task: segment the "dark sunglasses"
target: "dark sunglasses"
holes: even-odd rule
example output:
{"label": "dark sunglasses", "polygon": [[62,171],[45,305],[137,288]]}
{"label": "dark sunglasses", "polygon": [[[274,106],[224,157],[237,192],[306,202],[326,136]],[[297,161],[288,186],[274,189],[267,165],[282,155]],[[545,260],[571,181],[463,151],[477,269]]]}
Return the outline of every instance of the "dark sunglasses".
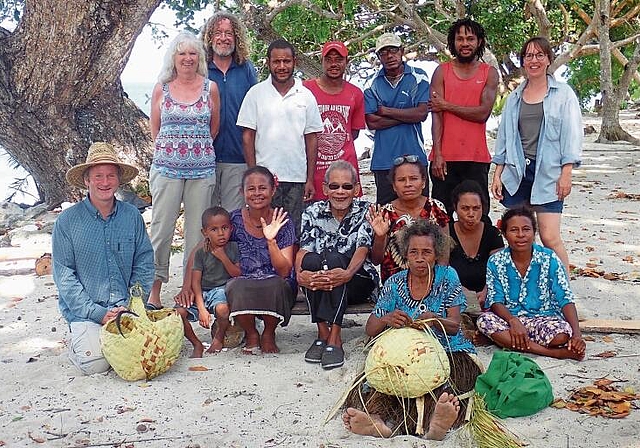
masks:
{"label": "dark sunglasses", "polygon": [[394,166],[397,166],[402,164],[406,162],[411,163],[415,163],[419,161],[419,157],[416,155],[404,155],[394,159],[393,162]]}
{"label": "dark sunglasses", "polygon": [[337,190],[341,188],[346,191],[350,191],[354,188],[354,184],[349,183],[341,184],[333,183],[329,183],[331,184],[326,184],[329,190]]}

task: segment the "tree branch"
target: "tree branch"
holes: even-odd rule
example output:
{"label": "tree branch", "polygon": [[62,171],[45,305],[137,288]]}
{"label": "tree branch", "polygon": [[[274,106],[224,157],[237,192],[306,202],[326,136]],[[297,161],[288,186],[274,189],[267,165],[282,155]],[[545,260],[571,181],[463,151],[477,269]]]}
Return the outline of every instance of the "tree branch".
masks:
{"label": "tree branch", "polygon": [[[610,27],[613,28],[621,25],[627,22],[637,16],[640,12],[640,3],[629,10],[623,16],[612,19],[610,23]],[[620,11],[616,9],[616,13],[614,13],[614,17]]]}
{"label": "tree branch", "polygon": [[403,12],[407,15],[407,19],[410,19],[413,23],[413,28],[420,34],[424,35],[430,44],[434,46],[438,52],[444,53],[450,56],[447,49],[446,42],[446,35],[430,27],[420,16],[415,8],[404,0],[398,0],[398,5]]}
{"label": "tree branch", "polygon": [[452,22],[456,19],[444,8],[442,0],[434,0],[434,5],[435,11],[439,13],[445,17],[449,22]]}
{"label": "tree branch", "polygon": [[322,17],[338,21],[343,18],[343,13],[337,14],[331,11],[324,10],[317,5],[308,0],[286,0],[280,3],[276,0],[269,2],[269,6],[276,5],[272,7],[271,11],[265,15],[265,19],[268,23],[272,23],[276,16],[288,8],[295,5],[301,6],[309,10]]}
{"label": "tree branch", "polygon": [[[612,53],[618,62],[624,66],[629,62],[626,57],[619,49],[618,47],[626,45],[632,42],[636,39],[637,35],[626,39],[621,40],[611,44]],[[592,28],[595,36],[599,36],[597,27],[592,27],[594,20],[587,15],[586,12],[579,7],[574,3],[571,7],[587,25]],[[590,54],[594,54],[599,52],[599,45],[589,45],[587,49],[578,51],[575,55]],[[640,84],[640,74],[636,69],[633,74],[633,78]],[[594,12],[594,18],[596,13]]]}
{"label": "tree branch", "polygon": [[633,73],[637,73],[637,69],[640,63],[640,34],[636,38],[636,42],[634,52],[631,58],[628,63],[625,67],[622,75],[618,83],[617,89],[620,91],[627,92],[630,84],[633,77]]}
{"label": "tree branch", "polygon": [[549,39],[550,35],[550,30],[552,25],[547,16],[546,11],[544,6],[540,0],[527,0],[527,7],[537,23],[540,30],[540,35]]}

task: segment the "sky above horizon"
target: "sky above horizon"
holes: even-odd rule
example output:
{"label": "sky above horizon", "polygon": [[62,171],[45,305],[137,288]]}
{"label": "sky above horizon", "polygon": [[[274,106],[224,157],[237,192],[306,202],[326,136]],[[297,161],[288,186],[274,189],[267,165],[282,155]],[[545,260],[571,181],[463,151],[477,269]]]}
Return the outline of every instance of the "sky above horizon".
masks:
{"label": "sky above horizon", "polygon": [[[167,45],[176,34],[184,28],[179,29],[175,27],[175,13],[167,8],[158,7],[150,19],[150,23],[155,23],[169,36],[160,41],[154,41],[150,25],[145,26],[142,32],[137,38],[128,62],[121,75],[121,80],[126,83],[137,82],[155,82],[159,74],[161,68]],[[211,5],[195,14],[194,24],[197,29],[214,13],[214,7]]]}

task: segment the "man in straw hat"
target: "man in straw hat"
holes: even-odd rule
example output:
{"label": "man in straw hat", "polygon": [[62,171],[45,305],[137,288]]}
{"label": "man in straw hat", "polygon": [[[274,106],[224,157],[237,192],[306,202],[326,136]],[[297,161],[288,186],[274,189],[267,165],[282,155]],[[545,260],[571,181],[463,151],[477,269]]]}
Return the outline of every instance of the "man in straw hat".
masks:
{"label": "man in straw hat", "polygon": [[138,173],[138,168],[120,161],[113,146],[103,142],[91,144],[85,163],[74,166],[66,174],[66,179],[72,186],[89,190],[86,198],[63,212],[55,222],[52,238],[53,254],[53,275],[59,294],[59,305],[61,313],[68,323],[71,335],[69,354],[71,361],[86,375],[108,371],[110,366],[101,353],[99,338],[101,327],[123,309],[129,298],[129,288],[138,282],[148,292],[152,285],[154,272],[153,251],[141,214],[134,206],[115,199],[114,195],[119,186],[132,180]]}

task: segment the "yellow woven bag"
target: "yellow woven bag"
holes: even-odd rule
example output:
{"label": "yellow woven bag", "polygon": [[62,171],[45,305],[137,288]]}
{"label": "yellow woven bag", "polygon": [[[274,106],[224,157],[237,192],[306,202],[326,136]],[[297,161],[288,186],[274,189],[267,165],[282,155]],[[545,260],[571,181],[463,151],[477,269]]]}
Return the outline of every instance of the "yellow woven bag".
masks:
{"label": "yellow woven bag", "polygon": [[183,327],[181,318],[174,310],[169,308],[156,311],[146,310],[142,298],[143,291],[139,284],[131,288],[128,310],[121,313],[102,327],[100,339],[102,351],[106,359],[118,375],[125,380],[132,381],[144,379],[151,379],[165,372],[174,364],[178,357],[183,343]]}
{"label": "yellow woven bag", "polygon": [[450,375],[450,368],[448,358],[443,348],[436,338],[430,332],[408,327],[394,329],[388,329],[379,336],[373,345],[365,361],[365,373],[367,381],[374,389],[385,394],[408,398],[416,398],[428,393],[444,383]]}

